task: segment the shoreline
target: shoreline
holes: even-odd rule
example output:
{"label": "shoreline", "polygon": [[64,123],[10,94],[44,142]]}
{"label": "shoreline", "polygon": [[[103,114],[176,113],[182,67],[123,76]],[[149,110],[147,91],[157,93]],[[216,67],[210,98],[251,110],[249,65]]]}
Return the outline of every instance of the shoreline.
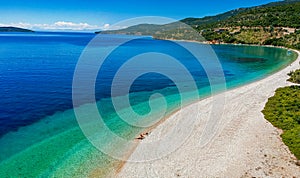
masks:
{"label": "shoreline", "polygon": [[189,40],[185,40],[169,39],[165,39],[153,38],[153,35],[152,37],[153,39],[158,40],[166,40],[178,42],[187,42],[203,44],[208,45],[224,45],[241,46],[253,46],[262,47],[266,47],[281,48],[290,50],[295,51],[297,51],[297,49],[294,49],[283,46],[268,45],[258,44],[252,44],[248,43],[250,44],[244,43],[245,44],[239,43],[223,43],[225,42],[218,43],[214,43],[211,41],[203,41]]}
{"label": "shoreline", "polygon": [[[265,101],[261,103],[256,103],[259,105],[263,104],[263,107],[268,99],[268,98],[272,96],[277,88],[287,86],[292,84],[286,81],[287,77],[288,79],[287,73],[291,70],[299,69],[300,52],[296,50],[283,47],[269,46],[264,47],[286,48],[284,49],[295,51],[298,55],[297,59],[293,63],[266,77],[242,86],[232,88],[224,92],[215,95],[234,95],[234,93],[237,92],[235,95],[246,95],[246,93],[241,90],[246,90],[246,92],[256,95]],[[118,169],[117,174],[119,177],[130,176],[137,177],[142,176],[149,175],[149,169],[153,173],[156,169],[154,168],[164,167],[165,160],[171,161],[169,160],[180,159],[180,156],[175,157],[170,154],[167,158],[163,158],[149,163],[149,162],[136,163],[130,162],[124,162]],[[181,110],[183,110],[195,109],[195,105],[200,105],[203,103],[207,103],[211,101],[212,96],[193,102],[185,106],[181,109],[176,110],[169,116],[165,118],[157,124],[148,129],[142,133],[149,132],[153,132],[143,140],[142,140],[128,157],[136,157],[137,155],[141,155],[140,151],[141,145],[144,141],[151,141],[156,137],[157,140],[160,131],[167,128],[170,124],[170,120],[174,119],[174,115],[176,118],[176,113],[181,112],[185,112]],[[295,156],[290,153],[288,149],[281,140],[280,135],[278,129],[271,125],[264,117],[260,111],[263,109],[261,106],[259,111],[255,107],[256,114],[259,114],[261,120],[261,114],[266,127],[271,127],[271,132],[275,130],[276,134],[271,133],[272,136],[275,136],[276,144],[280,144],[286,152],[285,153],[291,161],[295,160]],[[260,95],[259,92],[255,92],[250,88],[257,89],[255,86],[264,84],[275,79],[277,82],[272,82],[272,89],[267,92],[268,97]],[[171,168],[170,168],[169,172],[163,172],[163,174],[155,174],[156,176],[159,175],[164,177],[169,176],[176,175],[174,174],[170,174]],[[254,173],[250,171],[250,172],[244,169],[242,172],[249,176],[249,173],[253,175]],[[260,167],[255,168],[256,172],[262,172],[258,170],[263,170],[263,166],[258,166]],[[223,132],[231,125],[225,125],[221,132]],[[208,176],[225,175],[223,174],[206,174]],[[244,102],[243,99],[238,99],[235,103]],[[191,172],[192,173],[185,176],[194,176],[198,175]],[[194,163],[186,162],[186,166],[190,165],[194,165]],[[232,96],[227,96],[225,100],[230,100]],[[225,118],[227,113],[232,114],[232,109],[231,112],[223,113]],[[147,152],[144,146],[143,148],[143,152]],[[248,45],[251,46],[262,46],[260,45]],[[182,162],[187,161],[187,159],[183,159]],[[239,45],[237,44],[226,44],[229,45]],[[195,114],[198,110],[193,110]],[[232,176],[232,174],[225,174],[229,176]],[[233,147],[240,146],[238,145],[233,145]],[[248,98],[245,98],[252,100],[252,97]],[[176,164],[177,160],[172,162]],[[284,169],[284,163],[281,168]],[[294,165],[296,169],[296,171],[298,166]],[[239,176],[243,176],[243,174],[238,174]],[[209,148],[213,145],[209,144]],[[273,144],[272,141],[269,146]],[[226,45],[225,43],[220,45]],[[233,118],[228,120],[234,120]],[[202,153],[199,150],[198,153]],[[251,160],[254,162],[257,160]],[[155,162],[155,166],[153,165]]]}

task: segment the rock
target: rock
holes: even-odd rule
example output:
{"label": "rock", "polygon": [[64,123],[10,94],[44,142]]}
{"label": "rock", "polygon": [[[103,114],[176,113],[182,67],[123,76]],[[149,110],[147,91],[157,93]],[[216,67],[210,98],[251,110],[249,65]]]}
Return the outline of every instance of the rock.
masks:
{"label": "rock", "polygon": [[255,168],[256,172],[257,171],[261,169],[260,165],[259,167]]}
{"label": "rock", "polygon": [[300,166],[300,160],[297,160],[295,164],[298,166]]}

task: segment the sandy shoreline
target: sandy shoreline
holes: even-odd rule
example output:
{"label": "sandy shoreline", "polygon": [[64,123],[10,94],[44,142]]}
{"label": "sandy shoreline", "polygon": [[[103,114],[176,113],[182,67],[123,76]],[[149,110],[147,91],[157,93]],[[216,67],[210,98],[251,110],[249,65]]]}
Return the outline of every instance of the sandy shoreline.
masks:
{"label": "sandy shoreline", "polygon": [[146,144],[156,141],[162,145],[165,143],[159,141],[161,137],[174,127],[174,122],[180,122],[185,119],[196,119],[194,128],[190,137],[175,151],[164,157],[152,161],[136,163],[134,162],[127,162],[118,174],[117,177],[214,177],[264,177],[268,176],[273,177],[300,177],[300,168],[295,165],[295,158],[281,140],[280,135],[280,131],[274,127],[266,120],[261,112],[268,98],[274,95],[274,92],[277,88],[291,85],[291,83],[286,81],[288,72],[299,68],[300,54],[298,51],[298,59],[289,66],[278,72],[262,80],[219,94],[218,95],[225,98],[225,103],[223,111],[218,117],[222,117],[219,129],[216,133],[211,142],[203,147],[199,147],[199,141],[202,137],[203,129],[207,119],[212,113],[206,109],[212,107],[213,99],[210,97],[188,106],[173,115],[168,119],[156,127],[137,147],[128,160],[138,160],[159,151],[154,148],[147,147]]}

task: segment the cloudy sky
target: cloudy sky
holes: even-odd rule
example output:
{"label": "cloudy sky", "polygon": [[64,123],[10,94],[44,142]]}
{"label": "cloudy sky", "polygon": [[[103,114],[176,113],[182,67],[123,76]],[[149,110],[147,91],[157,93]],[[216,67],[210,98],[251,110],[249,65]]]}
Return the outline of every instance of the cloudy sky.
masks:
{"label": "cloudy sky", "polygon": [[36,30],[51,30],[49,31],[63,30],[72,31],[70,30],[81,31],[85,30],[90,31],[108,29],[113,24],[125,19],[143,16],[159,16],[171,18],[177,20],[188,17],[201,17],[209,15],[213,15],[241,7],[249,7],[275,1],[277,0],[213,0],[209,1],[195,0],[172,1],[166,0],[110,0],[81,0],[79,1],[71,0],[12,0],[10,1],[2,1],[0,5],[0,26],[13,26],[26,28]]}

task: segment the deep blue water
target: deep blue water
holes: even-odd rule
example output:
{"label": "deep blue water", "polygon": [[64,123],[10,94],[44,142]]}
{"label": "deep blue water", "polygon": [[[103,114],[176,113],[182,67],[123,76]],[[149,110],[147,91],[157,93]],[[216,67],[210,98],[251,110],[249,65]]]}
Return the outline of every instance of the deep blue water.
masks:
{"label": "deep blue water", "polygon": [[[11,131],[15,131],[22,126],[29,125],[49,115],[72,108],[72,83],[74,71],[78,60],[85,47],[95,36],[93,33],[39,33],[0,33],[0,136]],[[213,47],[223,67],[228,87],[233,87],[262,78],[271,73],[290,63],[294,57],[288,54],[287,50],[263,47],[236,46],[226,45],[212,46]],[[97,100],[111,97],[110,88],[113,77],[119,67],[131,57],[139,53],[155,51],[175,55],[180,62],[189,70],[197,84],[198,88],[205,87],[209,85],[207,77],[201,65],[191,56],[185,51],[178,48],[171,41],[155,40],[149,37],[131,41],[117,49],[114,55],[109,56],[108,60],[101,69],[100,73],[106,75],[99,75],[96,84],[96,96]],[[165,88],[169,88],[167,95],[178,92],[172,81],[165,76],[155,73],[148,73],[138,78],[131,87],[130,91],[132,93],[159,90]],[[130,36],[104,35],[104,41],[97,47],[105,48],[115,44],[122,38],[131,38]],[[133,101],[133,105],[146,99],[147,101],[148,96]],[[119,83],[121,89],[123,83]],[[196,46],[201,44],[192,44]]]}
{"label": "deep blue water", "polygon": [[28,34],[18,33],[16,34],[0,34],[0,99],[0,135],[12,130],[15,130],[21,126],[27,125],[55,112],[65,110],[72,107],[71,94],[72,78],[76,64],[81,52],[86,44],[93,38],[94,34],[52,33],[46,33]]}

